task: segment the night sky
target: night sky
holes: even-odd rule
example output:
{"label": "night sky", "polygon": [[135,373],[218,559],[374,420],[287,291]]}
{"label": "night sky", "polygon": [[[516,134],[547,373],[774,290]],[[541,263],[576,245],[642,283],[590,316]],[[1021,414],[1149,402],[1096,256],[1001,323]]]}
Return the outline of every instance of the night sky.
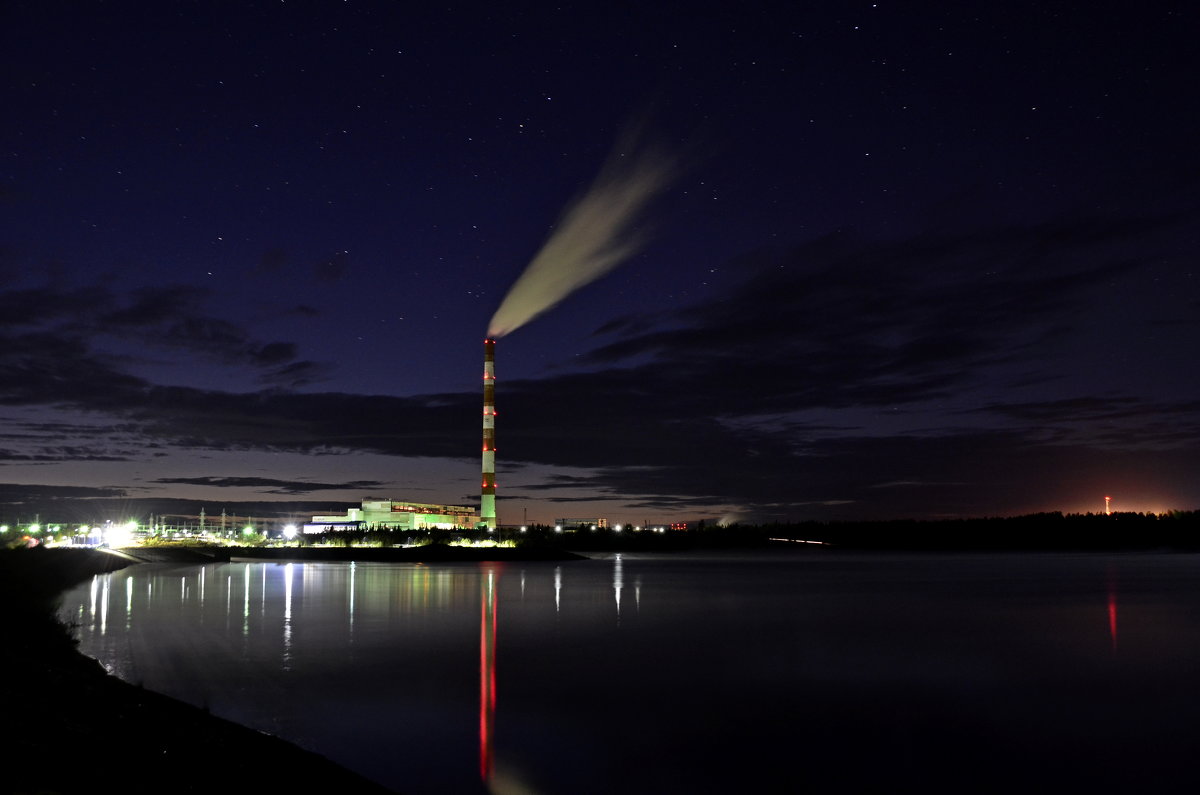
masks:
{"label": "night sky", "polygon": [[597,515],[627,521],[952,517],[1097,510],[1155,511],[1200,508],[1200,170],[1193,7],[1180,3],[617,3],[539,5],[375,2],[5,2],[0,12],[0,515],[10,520],[53,498],[66,513],[78,499],[112,498],[132,511],[154,496],[221,501],[299,500],[354,504],[367,497],[478,505],[483,338],[507,291],[607,163],[662,162],[671,176],[620,235],[637,241],[622,264],[497,342],[497,467],[500,522]]}

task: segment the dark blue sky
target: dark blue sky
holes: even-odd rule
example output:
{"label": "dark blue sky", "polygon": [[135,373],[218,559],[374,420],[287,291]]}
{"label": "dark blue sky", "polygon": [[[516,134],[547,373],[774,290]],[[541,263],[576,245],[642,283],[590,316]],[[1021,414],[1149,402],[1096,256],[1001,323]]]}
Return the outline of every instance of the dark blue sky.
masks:
{"label": "dark blue sky", "polygon": [[497,352],[498,466],[501,521],[598,514],[622,520],[951,516],[1094,509],[1159,510],[1200,506],[1200,405],[1197,169],[1192,8],[1169,4],[969,3],[594,4],[554,8],[367,2],[7,2],[0,13],[0,86],[7,119],[0,129],[0,515],[17,516],[41,499],[184,497],[205,500],[359,500],[366,496],[477,503],[482,337],[504,294],[631,127],[685,165],[635,229],[651,241],[625,264],[500,341]]}

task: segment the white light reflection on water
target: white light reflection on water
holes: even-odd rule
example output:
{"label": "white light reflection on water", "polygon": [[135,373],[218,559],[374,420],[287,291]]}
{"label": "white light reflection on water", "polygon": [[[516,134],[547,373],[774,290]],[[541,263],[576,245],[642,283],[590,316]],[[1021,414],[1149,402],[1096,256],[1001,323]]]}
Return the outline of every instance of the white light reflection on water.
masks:
{"label": "white light reflection on water", "polygon": [[284,567],[284,608],[282,634],[283,639],[282,670],[286,672],[291,669],[292,655],[292,608],[294,563],[286,563]]}
{"label": "white light reflection on water", "polygon": [[[663,793],[731,791],[1108,791],[1137,789],[1147,770],[1155,771],[1154,791],[1168,791],[1174,774],[1183,782],[1200,735],[1200,583],[1197,556],[855,556],[823,553],[777,556],[638,556],[563,564],[445,565],[236,563],[189,569],[145,565],[97,578],[64,596],[63,613],[78,620],[82,648],[119,675],[315,750],[406,793],[494,791]],[[193,577],[240,591],[241,600],[200,600],[202,588],[172,587]],[[618,613],[626,578],[633,583],[637,611]]]}
{"label": "white light reflection on water", "polygon": [[100,621],[99,630],[101,635],[106,634],[108,613],[110,585],[110,579],[106,577],[102,583],[100,609]]}
{"label": "white light reflection on water", "polygon": [[614,556],[613,571],[613,588],[615,596],[616,612],[619,618],[621,607],[621,591],[623,587],[623,573],[621,556],[619,553]]}
{"label": "white light reflection on water", "polygon": [[[248,636],[249,632],[250,610],[250,585],[251,577],[250,564],[242,564],[243,570],[244,589],[243,610],[243,617],[242,632],[243,636]],[[231,575],[230,579],[233,579]]]}

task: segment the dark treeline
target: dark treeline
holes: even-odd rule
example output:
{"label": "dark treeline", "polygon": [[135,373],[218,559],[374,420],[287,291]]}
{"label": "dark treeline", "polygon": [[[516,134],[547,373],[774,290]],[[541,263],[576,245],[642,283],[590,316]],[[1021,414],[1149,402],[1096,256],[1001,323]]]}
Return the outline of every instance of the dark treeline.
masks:
{"label": "dark treeline", "polygon": [[551,528],[531,527],[524,543],[550,543],[577,550],[657,550],[768,547],[917,550],[1200,550],[1200,511],[1175,511],[1163,514],[1124,513],[1086,514],[1040,513],[1020,516],[934,520],[847,521],[698,526],[666,533],[616,532],[611,529],[583,530],[567,534],[554,534]]}
{"label": "dark treeline", "polygon": [[812,538],[842,547],[857,548],[1015,550],[1057,549],[1061,550],[1112,549],[1146,550],[1157,549],[1200,549],[1200,511],[1177,511],[1165,514],[1122,513],[1104,514],[1066,514],[1055,512],[1000,518],[975,518],[933,521],[844,522],[823,524],[811,523],[787,527],[785,538]]}
{"label": "dark treeline", "polygon": [[382,546],[491,540],[525,547],[565,549],[583,551],[668,551],[700,549],[779,547],[800,549],[989,550],[1200,550],[1200,511],[1176,511],[1164,514],[1123,513],[1103,514],[1040,513],[1020,516],[931,520],[851,521],[710,525],[700,522],[681,530],[661,531],[579,527],[560,532],[551,526],[532,524],[523,531],[517,528],[502,528],[492,533],[479,530],[406,530],[366,529],[306,535],[294,541],[295,545],[328,544],[342,545],[369,544]]}

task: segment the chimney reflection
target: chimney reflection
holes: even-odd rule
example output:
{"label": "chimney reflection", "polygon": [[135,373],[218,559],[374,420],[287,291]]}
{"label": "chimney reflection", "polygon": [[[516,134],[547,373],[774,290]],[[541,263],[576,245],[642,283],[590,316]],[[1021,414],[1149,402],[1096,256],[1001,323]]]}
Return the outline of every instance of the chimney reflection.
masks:
{"label": "chimney reflection", "polygon": [[480,776],[484,782],[490,784],[493,773],[493,735],[496,700],[495,652],[496,648],[496,609],[495,572],[490,568],[481,573],[480,593],[481,597],[480,664]]}

